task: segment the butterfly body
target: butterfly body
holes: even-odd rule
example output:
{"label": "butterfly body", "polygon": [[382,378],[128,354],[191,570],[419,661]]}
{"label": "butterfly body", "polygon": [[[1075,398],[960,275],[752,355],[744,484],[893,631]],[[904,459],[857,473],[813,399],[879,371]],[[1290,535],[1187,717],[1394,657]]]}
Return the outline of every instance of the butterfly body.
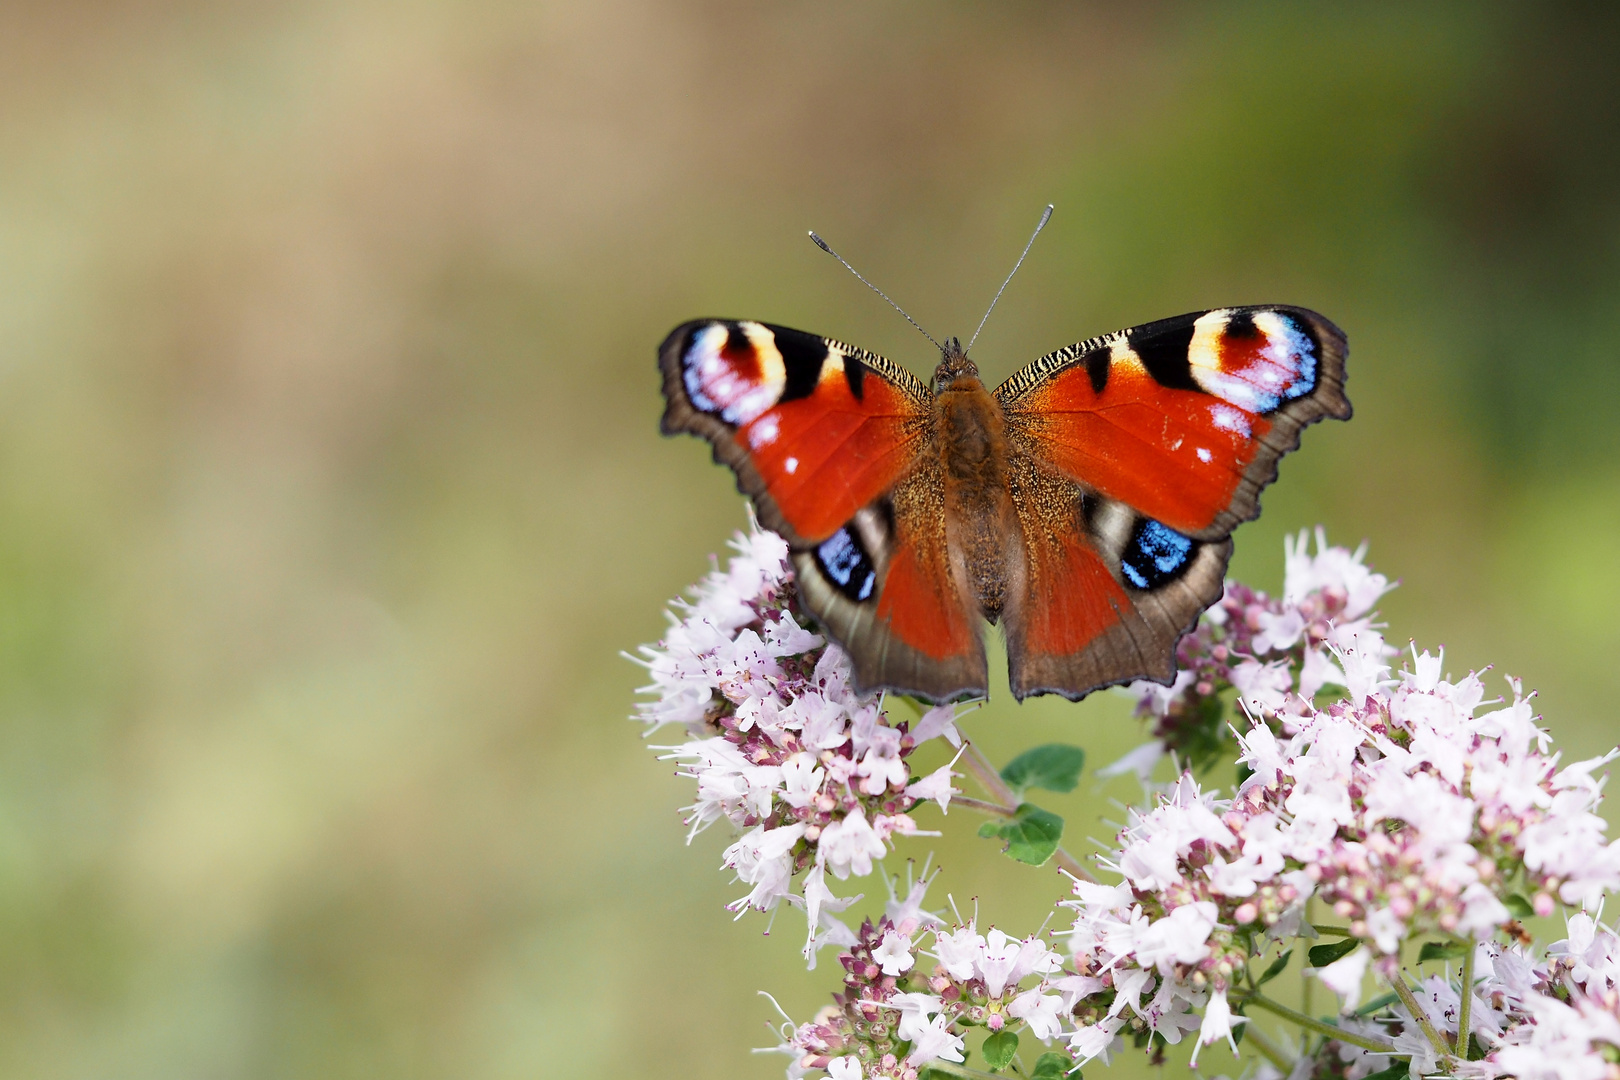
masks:
{"label": "butterfly body", "polygon": [[1006,564],[1018,554],[1017,520],[1008,485],[1005,416],[954,338],[946,340],[945,357],[935,375],[936,393],[931,434],[942,480],[946,545],[959,591],[975,599],[981,614],[992,624],[1002,615],[1014,570]]}
{"label": "butterfly body", "polygon": [[1082,342],[1038,360],[991,391],[955,338],[946,341],[930,387],[880,356],[803,332],[743,320],[700,320],[675,328],[659,351],[667,401],[662,430],[703,435],[754,501],[761,523],[789,540],[803,605],[850,655],[858,689],[893,689],[938,701],[984,696],[989,682],[980,625],[999,622],[1007,639],[1012,692],[1079,697],[1100,686],[1137,679],[1172,680],[1175,642],[1220,595],[1233,526],[1258,514],[1258,495],[1305,425],[1325,416],[1349,417],[1343,392],[1344,337],[1330,322],[1304,309],[1267,306],[1195,313]]}

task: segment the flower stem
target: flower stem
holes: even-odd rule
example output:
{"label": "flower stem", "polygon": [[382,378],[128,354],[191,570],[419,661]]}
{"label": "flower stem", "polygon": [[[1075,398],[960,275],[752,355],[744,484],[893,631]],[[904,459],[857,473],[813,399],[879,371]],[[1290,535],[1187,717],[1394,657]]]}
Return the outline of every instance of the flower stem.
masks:
{"label": "flower stem", "polygon": [[1347,937],[1353,936],[1348,928],[1333,925],[1312,923],[1312,927],[1319,933],[1334,936]]}
{"label": "flower stem", "polygon": [[1014,817],[1014,811],[1010,811],[998,803],[960,795],[953,795],[951,799],[952,805],[959,805],[990,816],[1009,818]]}
{"label": "flower stem", "polygon": [[[1302,967],[1300,977],[1302,985],[1302,999],[1303,1012],[1308,1015],[1314,1012],[1313,1003],[1313,995],[1315,980],[1306,976]],[[1305,921],[1314,928],[1316,924],[1312,919],[1313,909],[1317,900],[1313,895],[1307,898],[1305,906]],[[1302,1043],[1302,1049],[1309,1054],[1308,1038],[1303,1038]]]}
{"label": "flower stem", "polygon": [[[958,801],[987,813],[1008,817],[1014,816],[1021,802],[1010,786],[1006,784],[993,764],[971,739],[964,739],[965,752],[961,761],[990,798],[990,804],[983,804],[978,800],[971,801],[958,797]],[[1097,879],[1076,859],[1059,846],[1054,852],[1053,859],[1057,866],[1074,877],[1094,883]]]}
{"label": "flower stem", "polygon": [[973,1068],[936,1059],[927,1063],[925,1068],[931,1071],[964,1078],[968,1080],[1005,1080],[1005,1078],[991,1073],[981,1071]]}
{"label": "flower stem", "polygon": [[1005,807],[1009,813],[1015,811],[1020,801],[1010,787],[1001,777],[998,770],[972,740],[963,740],[967,751],[962,761],[991,799]]}
{"label": "flower stem", "polygon": [[1276,1067],[1286,1074],[1292,1072],[1295,1062],[1291,1055],[1256,1026],[1251,1019],[1244,1034],[1244,1041],[1253,1045],[1256,1050]]}
{"label": "flower stem", "polygon": [[1454,1043],[1455,1052],[1458,1057],[1467,1060],[1471,1020],[1472,989],[1474,978],[1475,954],[1477,950],[1472,936],[1467,938],[1468,950],[1463,961],[1461,998],[1459,1007],[1458,1028]]}
{"label": "flower stem", "polygon": [[1444,1037],[1436,1030],[1427,1014],[1421,1007],[1410,989],[1404,982],[1404,976],[1397,970],[1391,980],[1391,987],[1400,998],[1403,1005],[1414,1019],[1432,1046],[1443,1059],[1453,1056],[1453,1049]]}
{"label": "flower stem", "polygon": [[1348,1031],[1333,1024],[1316,1019],[1273,1000],[1258,992],[1252,992],[1245,997],[1245,1002],[1269,1011],[1306,1029],[1335,1040],[1379,1053],[1391,1053],[1394,1049],[1393,1044]]}

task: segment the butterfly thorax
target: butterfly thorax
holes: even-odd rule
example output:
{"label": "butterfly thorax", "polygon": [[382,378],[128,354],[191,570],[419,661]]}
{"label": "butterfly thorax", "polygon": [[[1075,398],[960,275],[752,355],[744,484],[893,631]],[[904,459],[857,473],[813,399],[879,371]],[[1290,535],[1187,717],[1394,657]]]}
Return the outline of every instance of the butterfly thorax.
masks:
{"label": "butterfly thorax", "polygon": [[941,347],[942,358],[934,373],[933,388],[937,395],[958,378],[973,377],[976,381],[979,373],[976,366],[967,356],[958,339],[950,336]]}
{"label": "butterfly thorax", "polygon": [[976,369],[963,353],[948,350],[936,373],[934,432],[944,491],[946,535],[952,569],[964,594],[975,598],[984,616],[993,622],[1000,616],[1007,602],[1009,577],[1006,561],[1009,535],[1016,535],[1017,520],[1007,481],[1007,447],[1003,409],[978,378]]}

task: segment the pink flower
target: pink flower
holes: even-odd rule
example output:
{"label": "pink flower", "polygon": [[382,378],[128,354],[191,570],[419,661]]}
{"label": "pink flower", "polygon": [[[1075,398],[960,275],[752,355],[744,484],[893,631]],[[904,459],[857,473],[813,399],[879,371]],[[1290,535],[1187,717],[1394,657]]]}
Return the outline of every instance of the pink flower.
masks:
{"label": "pink flower", "polygon": [[883,973],[887,975],[896,976],[910,970],[913,965],[913,959],[910,949],[910,939],[893,930],[885,932],[879,947],[872,951],[873,959],[878,962]]}

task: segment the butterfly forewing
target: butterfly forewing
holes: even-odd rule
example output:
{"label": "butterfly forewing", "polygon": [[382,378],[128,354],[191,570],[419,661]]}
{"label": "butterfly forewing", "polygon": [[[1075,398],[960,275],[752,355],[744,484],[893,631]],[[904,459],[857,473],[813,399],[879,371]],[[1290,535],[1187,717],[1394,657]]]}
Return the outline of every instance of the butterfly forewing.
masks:
{"label": "butterfly forewing", "polygon": [[672,331],[659,351],[667,402],[663,432],[691,431],[711,441],[716,458],[735,469],[739,487],[753,498],[761,524],[785,536],[792,548],[801,598],[807,609],[850,654],[860,689],[890,688],[938,700],[985,695],[987,679],[977,616],[965,607],[951,580],[941,507],[939,462],[930,439],[930,393],[912,374],[875,355],[820,336],[769,324],[732,320],[696,320]]}
{"label": "butterfly forewing", "polygon": [[1258,515],[1258,492],[1275,478],[1278,458],[1298,446],[1301,428],[1324,417],[1349,418],[1350,406],[1343,394],[1345,339],[1337,327],[1319,315],[1301,308],[1269,306],[1216,309],[1155,322],[1070,346],[1029,365],[995,390],[1008,415],[1010,435],[1026,453],[1093,491],[1121,501],[1182,534],[1208,540],[1224,538],[1239,523]]}
{"label": "butterfly forewing", "polygon": [[661,427],[666,434],[688,430],[711,441],[716,458],[735,469],[741,490],[753,497],[761,523],[801,548],[828,538],[864,506],[888,490],[908,470],[925,432],[928,394],[916,378],[882,358],[826,338],[763,323],[731,320],[696,320],[675,329],[659,350],[667,404]]}

